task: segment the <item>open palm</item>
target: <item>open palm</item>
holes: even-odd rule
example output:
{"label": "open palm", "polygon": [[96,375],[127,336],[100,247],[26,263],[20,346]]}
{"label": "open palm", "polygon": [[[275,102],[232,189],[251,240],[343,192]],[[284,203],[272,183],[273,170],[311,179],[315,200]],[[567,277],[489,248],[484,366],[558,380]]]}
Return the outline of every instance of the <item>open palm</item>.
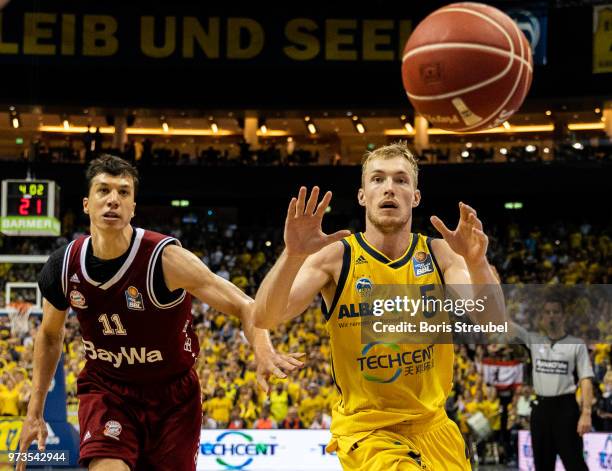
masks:
{"label": "open palm", "polygon": [[307,256],[317,252],[324,247],[349,235],[351,231],[343,230],[327,235],[322,230],[322,220],[331,200],[332,194],[329,190],[318,204],[319,189],[316,185],[312,190],[306,203],[307,187],[301,187],[297,198],[293,197],[289,205],[285,227],[284,237],[287,253],[291,256]]}
{"label": "open palm", "polygon": [[464,257],[467,263],[476,263],[482,260],[486,255],[488,244],[488,238],[484,232],[482,223],[477,217],[476,211],[468,205],[459,202],[460,218],[456,229],[451,231],[437,216],[432,216],[431,221],[434,226],[439,232],[454,252]]}
{"label": "open palm", "polygon": [[[34,438],[38,440],[38,450],[44,452],[46,444],[46,440],[48,435],[46,424],[42,415],[33,416],[29,414],[24,421],[23,424],[19,441],[19,452],[26,454]],[[16,471],[25,471],[26,467],[26,461],[19,461],[16,466]]]}

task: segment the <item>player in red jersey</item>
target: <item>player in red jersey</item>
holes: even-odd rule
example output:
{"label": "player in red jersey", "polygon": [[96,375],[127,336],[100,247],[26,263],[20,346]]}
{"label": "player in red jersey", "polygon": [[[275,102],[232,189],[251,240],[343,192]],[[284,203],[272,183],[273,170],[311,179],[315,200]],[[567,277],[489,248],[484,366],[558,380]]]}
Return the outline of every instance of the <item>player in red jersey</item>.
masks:
{"label": "player in red jersey", "polygon": [[199,382],[193,367],[200,349],[191,324],[191,295],[220,311],[240,318],[245,335],[253,347],[258,365],[258,382],[267,389],[265,378],[269,373],[284,378],[283,370],[290,371],[302,365],[296,354],[282,355],[274,352],[267,330],[254,328],[252,310],[253,300],[231,283],[214,274],[192,253],[182,248],[177,239],[130,226],[134,214],[138,175],[136,169],[118,157],[105,155],[91,163],[87,171],[89,194],[83,201],[84,212],[89,215],[91,236],[80,237],[52,254],[38,278],[43,296],[43,316],[34,347],[33,388],[21,434],[20,451],[25,452],[35,438],[43,450],[47,432],[43,416],[45,399],[61,353],[64,334],[64,326],[69,306],[75,311],[81,327],[86,364],[78,379],[80,442],[80,463],[96,471],[137,469],[156,470],[195,470],[201,422],[201,397]]}

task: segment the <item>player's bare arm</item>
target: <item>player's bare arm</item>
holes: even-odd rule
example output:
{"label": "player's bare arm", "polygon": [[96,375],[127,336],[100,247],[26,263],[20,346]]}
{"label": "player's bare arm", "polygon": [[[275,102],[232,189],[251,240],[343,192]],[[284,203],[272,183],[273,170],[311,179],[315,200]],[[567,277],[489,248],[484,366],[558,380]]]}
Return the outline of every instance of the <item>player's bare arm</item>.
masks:
{"label": "player's bare arm", "polygon": [[[484,232],[482,223],[478,217],[476,210],[461,201],[459,205],[460,217],[457,226],[454,230],[450,230],[438,216],[431,216],[431,222],[444,239],[436,239],[432,241],[432,249],[444,275],[445,282],[450,285],[462,286],[469,285],[479,285],[486,288],[495,298],[497,302],[488,304],[494,308],[485,310],[487,315],[478,320],[485,321],[492,320],[499,323],[505,316],[505,307],[501,288],[493,290],[494,285],[499,286],[500,282],[487,260],[486,255],[488,244],[488,238]],[[476,293],[471,293],[467,296],[474,296]]]}
{"label": "player's bare arm", "polygon": [[591,417],[592,413],[592,407],[594,399],[593,392],[593,385],[591,377],[581,379],[580,383],[581,397],[581,412],[577,427],[577,433],[581,436],[591,431],[592,427],[592,421]]}
{"label": "player's bare arm", "polygon": [[258,327],[271,329],[298,316],[304,312],[318,293],[322,292],[326,302],[331,301],[340,272],[343,249],[341,242],[336,242],[305,258],[288,256],[286,250],[282,253],[277,262],[262,282],[256,297],[255,312],[255,322]]}
{"label": "player's bare arm", "polygon": [[179,246],[169,245],[164,250],[162,257],[162,263],[165,281],[169,290],[183,289],[220,312],[237,317],[241,320],[243,330],[256,355],[258,381],[264,390],[268,390],[266,378],[270,373],[282,379],[287,376],[283,371],[290,372],[304,365],[298,359],[302,354],[281,354],[276,352],[271,343],[268,331],[255,327],[253,312],[253,300],[232,283],[213,273],[191,252]]}
{"label": "player's bare arm", "polygon": [[304,312],[314,297],[323,290],[323,296],[332,291],[339,276],[343,247],[339,241],[351,233],[345,229],[328,235],[322,231],[322,220],[333,193],[327,192],[319,203],[319,188],[315,186],[306,202],[307,187],[301,187],[297,196],[290,201],[284,230],[285,250],[263,281],[257,293],[255,305],[255,321],[257,326],[272,328],[297,316]]}
{"label": "player's bare arm", "polygon": [[[19,445],[20,452],[26,452],[33,440],[37,439],[39,451],[44,451],[47,434],[47,430],[43,415],[46,397],[61,354],[65,330],[65,322],[68,311],[62,311],[57,309],[45,299],[43,299],[43,312],[42,321],[39,327],[34,344],[32,389],[26,417],[21,433]],[[21,470],[25,469],[25,462],[19,462],[16,469]]]}

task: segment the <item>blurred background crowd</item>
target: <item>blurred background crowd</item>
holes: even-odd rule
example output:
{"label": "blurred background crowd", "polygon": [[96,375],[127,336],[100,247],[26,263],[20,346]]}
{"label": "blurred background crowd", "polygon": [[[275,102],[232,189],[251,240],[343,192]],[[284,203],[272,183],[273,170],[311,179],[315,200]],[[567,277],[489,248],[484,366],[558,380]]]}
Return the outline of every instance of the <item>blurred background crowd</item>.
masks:
{"label": "blurred background crowd", "polygon": [[[273,343],[279,351],[305,352],[305,367],[285,380],[272,380],[269,395],[257,387],[253,354],[237,321],[196,300],[192,307],[194,327],[202,349],[196,366],[200,379],[203,398],[203,427],[207,428],[312,429],[329,428],[332,408],[339,396],[332,379],[329,364],[330,345],[319,301],[314,301],[302,316],[272,332]],[[529,359],[526,349],[519,345],[457,345],[455,349],[456,357],[453,389],[446,410],[481,455],[511,462],[516,459],[517,430],[528,428],[531,405],[534,395],[530,386]],[[578,225],[557,224],[544,227],[521,227],[517,224],[492,227],[489,259],[497,268],[503,283],[517,284],[536,283],[564,286],[580,283],[608,284],[612,273],[612,242],[606,229],[585,224]],[[171,224],[151,228],[177,237],[220,276],[229,280],[251,296],[282,249],[282,233],[240,229],[235,225],[218,226],[211,224],[203,232],[189,225]],[[19,336],[11,335],[8,317],[0,315],[0,414],[4,416],[24,416],[31,388],[32,351],[39,317],[30,316],[28,330]],[[589,348],[594,368],[595,402],[593,406],[593,428],[597,431],[612,431],[612,376],[610,344],[590,343]],[[76,379],[85,361],[76,317],[70,316],[67,326],[64,356],[70,420],[76,423]],[[68,236],[52,240],[48,239],[1,238],[2,253],[47,253],[83,232],[83,228],[68,225],[74,229]],[[523,366],[521,379],[510,385],[486,381],[482,361],[511,361]],[[39,266],[23,264],[0,264],[0,276],[7,280],[35,280]],[[610,305],[592,304],[580,307],[575,300],[566,307],[567,313],[579,309],[597,312],[604,321],[611,318]],[[612,332],[606,324],[600,332]],[[487,423],[478,425],[484,416]]]}

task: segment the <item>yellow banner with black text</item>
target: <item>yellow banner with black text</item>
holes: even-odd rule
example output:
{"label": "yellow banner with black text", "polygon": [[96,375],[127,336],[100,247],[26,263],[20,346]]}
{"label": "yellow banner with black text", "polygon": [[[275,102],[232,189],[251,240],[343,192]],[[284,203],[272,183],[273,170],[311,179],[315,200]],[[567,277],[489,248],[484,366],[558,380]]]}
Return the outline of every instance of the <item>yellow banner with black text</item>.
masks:
{"label": "yellow banner with black text", "polygon": [[138,56],[142,59],[167,59],[244,60],[253,59],[280,58],[290,61],[400,61],[403,47],[412,30],[412,21],[395,19],[362,19],[348,18],[334,19],[290,18],[280,23],[273,23],[249,17],[154,16],[148,15],[133,17],[105,14],[93,14],[57,12],[16,12],[4,11],[0,16],[0,57],[35,56],[115,58]]}
{"label": "yellow banner with black text", "polygon": [[612,4],[604,5],[594,6],[593,17],[593,73],[612,73]]}

